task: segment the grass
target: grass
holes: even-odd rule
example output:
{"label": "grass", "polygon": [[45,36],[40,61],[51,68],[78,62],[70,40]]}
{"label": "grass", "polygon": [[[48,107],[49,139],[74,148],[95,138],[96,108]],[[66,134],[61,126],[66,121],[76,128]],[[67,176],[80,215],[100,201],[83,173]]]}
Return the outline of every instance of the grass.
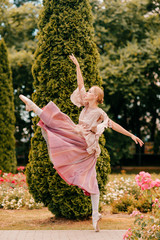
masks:
{"label": "grass", "polygon": [[[56,219],[55,219],[54,215],[50,212],[49,212],[47,208],[41,208],[43,209],[38,209],[28,210],[24,209],[18,210],[6,210],[0,209],[0,230],[56,230],[92,230],[93,228],[91,219],[87,220],[79,221],[67,220],[62,218]],[[105,230],[110,229],[128,229],[128,228],[133,226],[134,218],[129,217],[127,214],[119,214],[113,215],[109,213],[109,207],[104,207],[103,210],[102,215],[103,213],[103,218],[100,222],[100,228]]]}

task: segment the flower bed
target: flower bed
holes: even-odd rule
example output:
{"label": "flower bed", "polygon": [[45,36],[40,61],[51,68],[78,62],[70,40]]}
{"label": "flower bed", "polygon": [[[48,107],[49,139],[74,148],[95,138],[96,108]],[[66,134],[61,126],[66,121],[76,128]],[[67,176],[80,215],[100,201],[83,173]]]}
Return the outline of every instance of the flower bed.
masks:
{"label": "flower bed", "polygon": [[[135,210],[137,209],[142,212],[144,213],[151,212],[152,210],[152,205],[148,198],[148,195],[144,195],[143,190],[147,185],[146,185],[141,188],[137,182],[138,178],[137,176],[135,180],[135,174],[132,174],[128,176],[127,174],[121,174],[123,175],[118,174],[114,175],[114,174],[110,176],[111,179],[106,186],[106,193],[104,196],[104,204],[108,204],[111,205],[112,209],[112,213],[126,212],[131,213]],[[158,184],[157,174],[153,174],[153,178],[156,179],[152,182],[152,186],[154,184]],[[148,178],[147,183],[148,184],[149,180]]]}
{"label": "flower bed", "polygon": [[0,208],[9,209],[19,209],[24,207],[28,209],[38,208],[42,208],[44,204],[40,203],[35,203],[35,202],[28,190],[28,186],[27,186],[25,174],[23,173],[24,169],[24,167],[20,167],[18,168],[17,169],[18,173],[17,174],[7,173],[2,173],[1,169],[0,172]]}
{"label": "flower bed", "polygon": [[140,194],[140,188],[136,185],[136,181],[133,178],[129,177],[119,177],[121,178],[115,177],[113,181],[109,181],[107,185],[106,186],[106,195],[104,195],[104,199],[106,204],[110,204],[114,202],[114,201],[119,199],[125,195],[129,195],[127,196],[133,195],[137,198]]}
{"label": "flower bed", "polygon": [[152,207],[152,215],[147,215],[145,216],[138,211],[135,211],[130,215],[135,217],[134,228],[134,229],[129,228],[123,238],[125,240],[144,240],[142,239],[153,240],[160,239],[160,180],[158,179],[154,180],[152,179],[150,173],[140,172],[136,177],[135,179],[137,184],[141,189],[143,192],[143,196],[148,199]]}

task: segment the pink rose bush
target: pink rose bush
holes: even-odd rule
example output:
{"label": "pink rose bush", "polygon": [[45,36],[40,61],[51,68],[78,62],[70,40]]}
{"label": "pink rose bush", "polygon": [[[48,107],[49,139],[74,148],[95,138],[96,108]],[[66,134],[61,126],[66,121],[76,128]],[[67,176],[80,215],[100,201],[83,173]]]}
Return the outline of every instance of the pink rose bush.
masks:
{"label": "pink rose bush", "polygon": [[26,181],[26,177],[24,173],[23,172],[25,168],[24,167],[20,167],[16,170],[20,171],[16,174],[8,173],[3,173],[0,169],[0,208],[9,209],[19,209],[25,207],[29,209],[38,208],[42,208],[44,204],[40,203],[35,203],[34,199],[33,199],[28,190],[28,187]]}
{"label": "pink rose bush", "polygon": [[160,179],[152,180],[150,173],[141,171],[135,178],[137,185],[143,190],[143,194],[148,197],[149,202],[151,203],[152,209],[152,216],[148,215],[144,217],[139,211],[133,211],[131,215],[133,217],[135,217],[134,225],[134,229],[128,229],[128,230],[123,237],[124,240],[148,240],[152,239],[153,240],[160,239]]}
{"label": "pink rose bush", "polygon": [[140,186],[142,190],[150,189],[156,187],[160,187],[160,180],[158,179],[157,179],[154,181],[152,180],[151,175],[147,172],[146,172],[143,171],[139,173],[135,178],[136,182],[138,185],[139,186]]}

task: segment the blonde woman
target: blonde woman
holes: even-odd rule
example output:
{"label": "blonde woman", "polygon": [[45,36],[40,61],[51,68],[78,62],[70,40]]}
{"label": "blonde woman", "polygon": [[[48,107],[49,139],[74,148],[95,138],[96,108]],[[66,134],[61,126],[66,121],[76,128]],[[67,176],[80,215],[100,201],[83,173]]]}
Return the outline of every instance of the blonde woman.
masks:
{"label": "blonde woman", "polygon": [[34,103],[29,99],[22,95],[19,96],[22,101],[26,104],[26,111],[34,111],[40,118],[38,125],[42,128],[42,133],[47,143],[49,155],[55,169],[58,173],[68,184],[77,186],[82,189],[85,195],[91,196],[92,208],[92,221],[95,231],[99,231],[98,223],[101,217],[99,211],[99,190],[96,175],[96,166],[97,158],[100,154],[100,149],[98,141],[105,128],[111,128],[116,131],[132,138],[135,142],[137,144],[143,145],[143,142],[137,137],[132,134],[110,119],[102,109],[98,107],[98,104],[102,103],[104,95],[103,90],[97,86],[93,86],[86,92],[83,79],[78,61],[73,54],[69,56],[71,60],[76,66],[78,87],[72,94],[70,97],[72,103],[79,107],[83,106],[84,107],[79,116],[79,124],[76,125],[66,114],[62,113],[58,107],[53,102],[49,102],[42,110]]}

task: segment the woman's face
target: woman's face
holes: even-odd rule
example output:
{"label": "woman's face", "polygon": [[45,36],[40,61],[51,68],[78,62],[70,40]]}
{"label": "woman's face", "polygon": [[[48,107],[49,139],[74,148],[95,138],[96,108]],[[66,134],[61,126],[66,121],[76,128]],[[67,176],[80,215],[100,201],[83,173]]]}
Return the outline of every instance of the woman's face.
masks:
{"label": "woman's face", "polygon": [[92,88],[94,87],[90,88],[88,92],[86,92],[85,100],[87,101],[91,101],[95,100],[96,102],[96,96],[94,92],[94,88]]}

